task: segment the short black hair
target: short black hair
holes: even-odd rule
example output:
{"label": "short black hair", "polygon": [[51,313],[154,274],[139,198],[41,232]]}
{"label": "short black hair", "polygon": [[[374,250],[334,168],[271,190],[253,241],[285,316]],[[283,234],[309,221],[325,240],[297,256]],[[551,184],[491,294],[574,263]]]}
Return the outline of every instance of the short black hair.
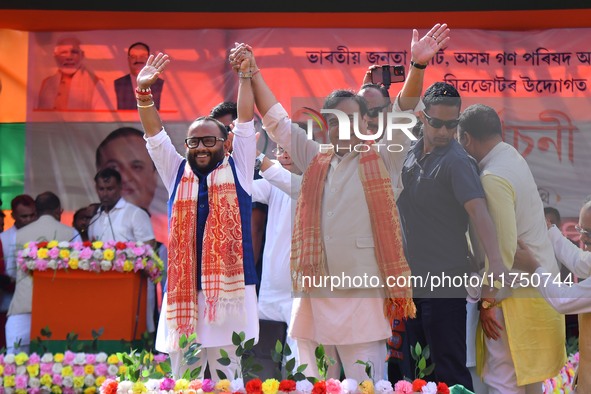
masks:
{"label": "short black hair", "polygon": [[433,105],[440,105],[453,106],[461,108],[461,98],[458,92],[454,86],[450,84],[443,82],[437,82],[429,86],[426,91],[423,98],[423,102],[425,106],[425,110],[427,110]]}
{"label": "short black hair", "polygon": [[363,97],[359,96],[355,93],[350,90],[338,89],[340,90],[335,90],[328,95],[325,100],[323,105],[323,109],[333,109],[337,107],[341,102],[347,99],[352,99],[359,104],[360,112],[360,116],[363,116],[367,114],[367,103]]}
{"label": "short black hair", "polygon": [[135,136],[143,140],[144,133],[136,128],[130,127],[123,127],[115,130],[110,133],[99,145],[96,150],[95,157],[95,162],[96,168],[100,168],[100,164],[102,160],[102,151],[105,147],[107,145],[114,140],[124,137],[131,136]]}
{"label": "short black hair", "polygon": [[551,214],[555,215],[559,223],[561,221],[561,217],[559,212],[556,208],[552,207],[545,207],[544,210],[544,215]]}
{"label": "short black hair", "polygon": [[35,200],[35,205],[37,213],[40,216],[44,214],[51,213],[61,208],[61,203],[59,197],[51,191],[47,191],[38,195]]}
{"label": "short black hair", "polygon": [[198,122],[202,122],[209,121],[215,123],[218,127],[219,128],[223,138],[226,139],[228,138],[228,131],[226,127],[218,120],[211,116],[203,116],[198,118],[191,124],[190,129],[191,129],[194,124]]}
{"label": "short black hair", "polygon": [[134,42],[136,43],[131,44],[128,49],[128,56],[130,55],[130,51],[135,47],[139,46],[143,46],[147,51],[149,55],[150,53],[150,49],[148,45],[142,42]]}
{"label": "short black hair", "polygon": [[122,181],[122,179],[120,173],[116,170],[112,168],[108,167],[107,167],[98,171],[94,178],[95,183],[97,183],[99,179],[105,180],[105,181],[111,178],[115,179],[117,184],[120,185]]}
{"label": "short black hair", "polygon": [[11,202],[11,211],[15,211],[18,206],[22,205],[28,207],[34,207],[35,205],[35,200],[29,195],[25,194],[21,194],[13,198]]}
{"label": "short black hair", "polygon": [[225,101],[213,107],[210,113],[210,116],[216,119],[218,119],[226,115],[230,114],[233,120],[237,119],[238,115],[237,110],[237,103],[228,101]]}
{"label": "short black hair", "polygon": [[88,207],[83,207],[81,208],[80,208],[76,211],[75,212],[73,216],[73,225],[79,217],[87,212]]}
{"label": "short black hair", "polygon": [[367,83],[363,85],[362,85],[360,89],[360,91],[365,89],[372,88],[377,90],[381,93],[383,97],[388,99],[390,102],[391,97],[390,97],[388,89],[385,88],[385,86],[379,84],[371,83]]}
{"label": "short black hair", "polygon": [[465,109],[459,119],[459,129],[463,135],[463,133],[468,133],[472,137],[479,141],[484,141],[496,136],[502,136],[502,127],[500,119],[496,111],[491,107],[481,104],[474,104]]}

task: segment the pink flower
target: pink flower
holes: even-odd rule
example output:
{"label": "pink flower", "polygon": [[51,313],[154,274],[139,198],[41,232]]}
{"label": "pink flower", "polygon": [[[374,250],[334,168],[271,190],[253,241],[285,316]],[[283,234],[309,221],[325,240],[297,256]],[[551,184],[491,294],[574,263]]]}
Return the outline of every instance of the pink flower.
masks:
{"label": "pink flower", "polygon": [[164,353],[159,354],[155,355],[154,356],[154,361],[160,363],[166,361],[168,357],[168,355]]}
{"label": "pink flower", "polygon": [[413,392],[413,390],[412,383],[409,382],[404,380],[400,380],[402,381],[397,382],[394,387],[394,393],[399,394],[408,394]]}
{"label": "pink flower", "polygon": [[86,354],[86,364],[94,364],[96,361],[96,355],[94,354]]}
{"label": "pink flower", "polygon": [[41,389],[39,388],[29,388],[28,391],[29,394],[39,394],[41,393]]}
{"label": "pink flower", "polygon": [[106,376],[108,367],[106,363],[100,363],[96,365],[95,370],[95,376]]}
{"label": "pink flower", "polygon": [[326,382],[326,392],[329,394],[341,394],[342,391],[340,381],[339,381],[335,379],[328,379]]}
{"label": "pink flower", "polygon": [[47,268],[47,261],[42,259],[37,259],[35,263],[37,270],[41,271],[45,271]]}
{"label": "pink flower", "polygon": [[86,260],[90,258],[92,256],[93,252],[91,248],[90,247],[86,247],[81,250],[79,257],[80,260]]}
{"label": "pink flower", "polygon": [[63,381],[63,376],[62,378],[61,374],[55,374],[52,376],[53,382],[53,384],[60,386],[61,386]]}
{"label": "pink flower", "polygon": [[40,356],[36,353],[34,353],[29,356],[28,365],[32,365],[40,363]]}
{"label": "pink flower", "polygon": [[175,384],[175,380],[170,378],[166,378],[164,379],[163,379],[160,385],[160,390],[171,390],[174,388]]}
{"label": "pink flower", "polygon": [[53,363],[41,363],[40,366],[40,374],[42,375],[46,374],[50,374],[52,373],[52,369]]}
{"label": "pink flower", "polygon": [[4,376],[14,375],[16,371],[16,368],[14,364],[6,364],[4,370]]}
{"label": "pink flower", "polygon": [[72,352],[68,350],[68,351],[65,352],[64,357],[63,364],[68,365],[72,365],[73,362],[76,356],[75,353]]}
{"label": "pink flower", "polygon": [[15,385],[16,389],[26,389],[27,387],[28,380],[28,376],[26,375],[17,375],[15,381]]}
{"label": "pink flower", "polygon": [[76,394],[76,390],[72,387],[69,388],[65,387],[62,392],[64,394]]}
{"label": "pink flower", "polygon": [[84,376],[84,367],[82,366],[74,366],[73,371],[75,376],[79,377],[80,376]]}
{"label": "pink flower", "polygon": [[190,381],[189,385],[189,389],[196,390],[198,390],[202,388],[202,381],[198,379],[196,379],[191,381]]}
{"label": "pink flower", "polygon": [[51,259],[55,259],[59,257],[59,249],[57,247],[53,247],[55,248],[50,249],[48,253],[48,255]]}
{"label": "pink flower", "polygon": [[133,247],[133,253],[137,256],[142,256],[144,253],[144,248],[141,246],[137,246],[139,247]]}
{"label": "pink flower", "polygon": [[202,390],[205,392],[213,392],[215,389],[215,384],[212,380],[208,379],[204,379],[202,383]]}
{"label": "pink flower", "polygon": [[37,257],[37,253],[38,249],[35,247],[31,247],[29,251],[29,253],[28,257],[32,259],[35,259]]}

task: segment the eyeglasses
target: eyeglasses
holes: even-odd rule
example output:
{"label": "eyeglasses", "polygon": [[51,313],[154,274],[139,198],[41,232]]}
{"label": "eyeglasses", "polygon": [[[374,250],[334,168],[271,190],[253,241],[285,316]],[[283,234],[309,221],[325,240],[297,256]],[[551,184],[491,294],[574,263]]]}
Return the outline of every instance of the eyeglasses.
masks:
{"label": "eyeglasses", "polygon": [[225,139],[220,137],[210,136],[205,136],[203,137],[190,137],[185,139],[186,146],[190,149],[194,149],[198,147],[202,143],[206,147],[214,147],[218,141],[225,141]]}
{"label": "eyeglasses", "polygon": [[285,153],[285,149],[279,146],[278,146],[272,150],[272,153],[276,156],[280,156],[284,154]]}
{"label": "eyeglasses", "polygon": [[391,103],[389,102],[384,105],[385,106],[376,107],[368,109],[367,114],[370,118],[374,118],[378,116],[382,111],[384,109],[388,107]]}
{"label": "eyeglasses", "polygon": [[575,229],[580,235],[588,237],[591,237],[591,231],[586,230],[579,226],[580,225],[575,225],[574,227]]}
{"label": "eyeglasses", "polygon": [[428,122],[430,126],[435,128],[438,129],[444,126],[449,130],[455,129],[458,125],[459,123],[459,119],[454,119],[445,121],[437,118],[431,117],[423,111],[423,113]]}

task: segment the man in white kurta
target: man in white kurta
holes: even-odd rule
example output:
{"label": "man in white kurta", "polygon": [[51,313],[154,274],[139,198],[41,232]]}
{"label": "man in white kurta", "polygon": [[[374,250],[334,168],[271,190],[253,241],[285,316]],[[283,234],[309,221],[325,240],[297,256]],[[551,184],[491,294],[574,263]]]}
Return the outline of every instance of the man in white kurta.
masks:
{"label": "man in white kurta", "polygon": [[[566,357],[564,345],[564,318],[556,313],[544,300],[537,297],[529,282],[509,279],[520,278],[519,271],[513,269],[504,286],[511,287],[511,296],[496,304],[494,299],[484,299],[480,311],[480,320],[485,335],[484,348],[477,346],[481,353],[478,360],[483,379],[491,394],[528,393],[539,392],[543,381],[554,376],[564,364]],[[560,274],[547,234],[542,202],[529,167],[521,155],[511,146],[503,142],[501,122],[495,110],[486,106],[478,104],[467,108],[461,115],[458,130],[458,137],[465,150],[475,158],[481,171],[481,180],[486,196],[488,209],[495,224],[503,260],[508,269],[512,268],[518,238],[528,245],[545,268],[555,276]]]}

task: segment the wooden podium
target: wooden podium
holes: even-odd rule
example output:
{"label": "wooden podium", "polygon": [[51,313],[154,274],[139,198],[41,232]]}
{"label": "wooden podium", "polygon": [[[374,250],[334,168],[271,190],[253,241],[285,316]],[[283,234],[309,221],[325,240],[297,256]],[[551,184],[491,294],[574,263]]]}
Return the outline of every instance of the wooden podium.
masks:
{"label": "wooden podium", "polygon": [[141,274],[135,273],[103,272],[99,273],[75,270],[33,271],[33,287],[32,310],[31,339],[37,338],[43,328],[48,327],[52,333],[51,340],[64,340],[68,333],[75,332],[80,340],[92,340],[92,330],[98,331],[102,327],[104,331],[99,340],[130,341],[139,339],[146,330],[146,310],[147,278]]}

